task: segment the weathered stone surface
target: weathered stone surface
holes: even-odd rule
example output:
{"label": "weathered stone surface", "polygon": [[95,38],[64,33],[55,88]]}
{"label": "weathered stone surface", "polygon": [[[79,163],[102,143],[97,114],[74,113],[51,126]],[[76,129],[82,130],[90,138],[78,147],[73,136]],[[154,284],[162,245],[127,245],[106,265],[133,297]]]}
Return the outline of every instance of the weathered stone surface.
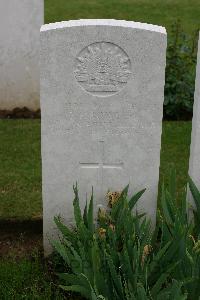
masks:
{"label": "weathered stone surface", "polygon": [[43,0],[6,0],[4,1],[0,1],[0,17],[1,21],[0,34],[0,109],[12,109],[16,107],[27,107],[34,110],[40,108],[39,101],[39,44],[40,28],[43,23],[44,14],[43,5]]}
{"label": "weathered stone surface", "polygon": [[[199,189],[200,187],[200,38],[199,41],[198,49],[197,64],[196,75],[195,90],[194,103],[193,112],[192,129],[191,142],[190,153],[189,170],[189,174]],[[192,205],[194,204],[191,194],[189,192],[189,198]]]}
{"label": "weathered stone surface", "polygon": [[129,183],[131,194],[136,192],[146,187],[147,191],[138,205],[138,210],[146,211],[155,223],[159,171],[163,103],[166,45],[166,33],[164,28],[156,26],[132,22],[111,20],[78,20],[45,25],[41,28],[41,93],[43,188],[44,242],[46,253],[50,250],[47,238],[52,236],[54,231],[53,218],[56,214],[60,214],[68,223],[73,222],[73,191],[72,186],[77,180],[79,188],[82,208],[85,204],[86,194],[89,196],[93,185],[95,198],[95,208],[106,204],[105,196],[108,190],[119,191]]}

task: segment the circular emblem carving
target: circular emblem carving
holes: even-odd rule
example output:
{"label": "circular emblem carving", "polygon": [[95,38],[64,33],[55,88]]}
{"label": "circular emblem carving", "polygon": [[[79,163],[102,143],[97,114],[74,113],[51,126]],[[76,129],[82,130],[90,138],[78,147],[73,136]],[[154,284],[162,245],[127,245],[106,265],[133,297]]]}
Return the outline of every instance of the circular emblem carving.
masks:
{"label": "circular emblem carving", "polygon": [[98,42],[91,44],[82,50],[77,57],[75,63],[75,76],[79,84],[88,92],[94,95],[102,97],[106,97],[114,94],[120,91],[126,84],[131,74],[131,64],[130,60],[128,56],[124,50],[118,46],[112,43],[108,42]]}

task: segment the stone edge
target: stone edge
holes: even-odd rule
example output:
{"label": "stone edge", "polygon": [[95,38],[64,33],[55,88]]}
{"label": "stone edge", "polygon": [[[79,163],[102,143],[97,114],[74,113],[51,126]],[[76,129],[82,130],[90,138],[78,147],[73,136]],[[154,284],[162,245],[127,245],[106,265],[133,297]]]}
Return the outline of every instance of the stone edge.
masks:
{"label": "stone edge", "polygon": [[59,29],[71,27],[90,26],[113,26],[129,28],[136,29],[144,30],[166,34],[166,31],[165,27],[150,24],[131,21],[120,20],[110,19],[81,19],[79,20],[74,20],[58,22],[54,23],[46,24],[41,27],[40,32],[44,32],[46,31]]}

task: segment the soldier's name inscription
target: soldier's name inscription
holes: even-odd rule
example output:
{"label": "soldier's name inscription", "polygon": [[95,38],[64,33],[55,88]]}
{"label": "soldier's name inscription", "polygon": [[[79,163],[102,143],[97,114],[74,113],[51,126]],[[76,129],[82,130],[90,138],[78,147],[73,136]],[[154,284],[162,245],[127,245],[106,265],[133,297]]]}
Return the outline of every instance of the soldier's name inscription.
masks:
{"label": "soldier's name inscription", "polygon": [[129,103],[125,103],[121,111],[116,110],[110,110],[108,111],[102,108],[98,107],[94,110],[88,111],[85,109],[83,104],[76,102],[68,102],[64,106],[63,113],[66,117],[64,119],[62,115],[57,116],[56,120],[50,121],[46,124],[49,133],[54,134],[63,133],[67,134],[71,134],[78,133],[80,129],[80,131],[84,131],[90,134],[96,131],[96,132],[102,132],[100,133],[119,135],[117,134],[130,133],[134,132],[130,125],[134,117],[135,112],[134,105]]}

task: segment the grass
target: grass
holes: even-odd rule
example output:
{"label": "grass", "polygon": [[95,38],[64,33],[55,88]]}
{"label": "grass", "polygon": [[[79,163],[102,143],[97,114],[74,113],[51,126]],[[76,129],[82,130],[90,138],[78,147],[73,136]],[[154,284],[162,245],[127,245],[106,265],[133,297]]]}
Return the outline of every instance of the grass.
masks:
{"label": "grass", "polygon": [[177,176],[177,187],[178,199],[185,195],[186,190],[186,186],[189,164],[190,144],[191,138],[192,122],[186,122],[174,121],[170,122],[163,122],[162,141],[161,157],[160,172],[160,191],[163,180],[167,185],[170,175],[170,170],[174,167],[176,168]]}
{"label": "grass", "polygon": [[200,28],[200,9],[199,0],[55,0],[45,0],[45,23],[74,19],[87,18],[110,18],[130,20],[155,24],[165,26],[168,30],[173,23],[179,19],[183,25],[185,31],[189,33],[195,29]]}
{"label": "grass", "polygon": [[27,258],[25,257],[17,260],[13,258],[6,259],[0,259],[0,300],[37,299],[43,300],[48,299],[48,300],[52,299],[59,300],[66,299],[70,300],[75,299],[81,299],[80,297],[72,298],[70,294],[65,297],[60,288],[57,287],[53,281],[48,270],[48,267],[45,262],[40,259],[38,255],[35,255],[35,257]]}
{"label": "grass", "polygon": [[15,217],[24,219],[32,217],[40,217],[42,213],[41,196],[41,170],[40,147],[40,120],[0,120],[0,160],[1,164],[0,169],[0,218],[11,218]]}
{"label": "grass", "polygon": [[[0,219],[7,219],[11,218],[24,219],[29,219],[42,216],[41,183],[41,170],[40,147],[40,120],[0,120],[0,159],[1,163],[0,172]],[[174,163],[177,170],[178,176],[178,191],[179,197],[184,193],[187,176],[191,126],[191,122],[163,122],[163,128],[161,159],[160,174],[160,185],[164,179],[168,180],[170,169]]]}
{"label": "grass", "polygon": [[0,299],[26,299],[27,296],[29,300],[30,299],[37,299],[36,294],[40,293],[41,299],[46,299],[44,298],[50,299],[50,295],[52,291],[51,283],[48,284],[44,274],[42,270],[42,266],[38,261],[32,262],[25,258],[21,260],[20,259],[20,263],[16,261],[11,259],[5,260],[0,260]]}

